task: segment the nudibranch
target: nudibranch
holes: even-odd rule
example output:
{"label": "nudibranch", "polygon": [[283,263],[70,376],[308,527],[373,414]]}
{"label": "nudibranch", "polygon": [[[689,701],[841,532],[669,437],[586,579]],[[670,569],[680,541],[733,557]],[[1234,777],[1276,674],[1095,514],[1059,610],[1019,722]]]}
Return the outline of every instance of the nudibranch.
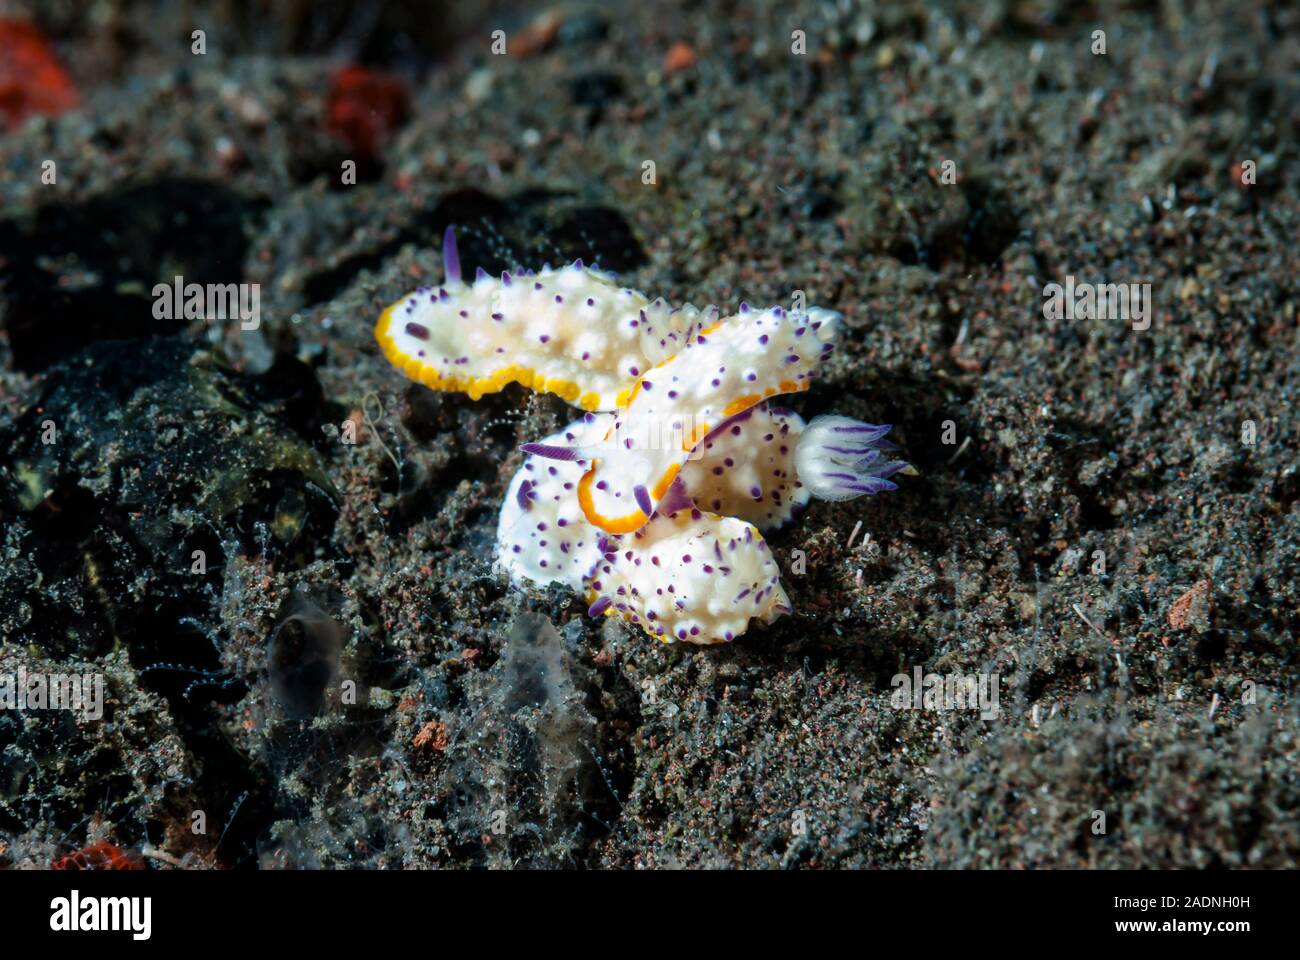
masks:
{"label": "nudibranch", "polygon": [[578,487],[579,502],[588,521],[610,533],[631,533],[647,522],[697,444],[719,424],[774,395],[806,390],[816,367],[832,349],[837,315],[820,309],[792,315],[780,307],[755,312],[742,303],[741,312],[696,334],[677,352],[640,377],[604,440],[590,451],[592,463]]}
{"label": "nudibranch", "polygon": [[449,226],[444,237],[444,283],[419,288],[385,309],[374,332],[385,357],[408,377],[437,390],[466,392],[474,400],[514,382],[541,392],[550,392],[583,409],[607,411],[621,407],[644,372],[671,356],[690,339],[700,323],[716,320],[717,308],[672,307],[661,299],[652,302],[636,291],[618,285],[613,276],[578,261],[556,270],[505,272],[495,279],[480,268],[473,282],[463,282],[455,235]]}
{"label": "nudibranch", "polygon": [[620,615],[659,639],[699,643],[726,642],[746,631],[751,618],[768,623],[792,609],[780,581],[780,571],[757,528],[741,519],[704,513],[684,498],[672,505],[667,497],[649,522],[632,534],[607,540],[603,560],[589,580],[590,614]]}
{"label": "nudibranch", "polygon": [[[576,497],[576,489],[586,467],[585,461],[552,460],[529,455],[514,476],[506,492],[498,522],[497,543],[498,562],[515,581],[533,582],[542,585],[560,581],[580,591],[603,556],[603,533],[585,521]],[[542,445],[571,445],[605,432],[605,424],[593,414],[588,414],[588,419],[580,420],[541,441]]]}
{"label": "nudibranch", "polygon": [[[700,510],[688,490],[701,491],[722,509],[751,513],[768,530],[780,525],[775,516],[785,505],[784,520],[792,516],[800,497],[781,498],[779,490],[797,483],[788,475],[789,454],[777,454],[780,432],[798,415],[761,410],[721,429],[706,457],[688,462],[649,522],[631,534],[613,537],[585,520],[574,492],[588,465],[584,459],[554,459],[543,454],[581,444],[607,433],[614,415],[591,415],[528,447],[542,452],[529,454],[509,485],[498,523],[497,550],[500,565],[518,582],[563,583],[585,594],[592,615],[620,615],[661,639],[700,642],[727,641],[744,632],[751,618],[769,622],[790,609],[778,569],[757,525],[744,518]],[[745,427],[761,425],[772,437],[773,451],[756,470],[735,457],[745,448]],[[748,486],[740,495],[725,477],[734,470]],[[753,509],[766,498],[769,510]]]}
{"label": "nudibranch", "polygon": [[444,238],[445,283],[416,290],[385,310],[375,332],[384,355],[404,374],[436,389],[464,391],[476,399],[511,382],[553,393],[590,412],[561,431],[522,447],[526,457],[507,489],[497,528],[497,563],[516,583],[563,583],[584,595],[592,616],[620,616],[666,642],[716,643],[734,640],[755,620],[769,623],[792,609],[764,535],[792,521],[814,498],[839,500],[896,489],[890,477],[911,467],[891,457],[890,428],[828,415],[806,422],[795,412],[768,403],[775,396],[804,391],[833,347],[840,314],[819,308],[754,310],[742,302],[739,314],[720,320],[717,308],[674,307],[617,284],[613,276],[577,262],[561,269],[463,281],[452,230]]}

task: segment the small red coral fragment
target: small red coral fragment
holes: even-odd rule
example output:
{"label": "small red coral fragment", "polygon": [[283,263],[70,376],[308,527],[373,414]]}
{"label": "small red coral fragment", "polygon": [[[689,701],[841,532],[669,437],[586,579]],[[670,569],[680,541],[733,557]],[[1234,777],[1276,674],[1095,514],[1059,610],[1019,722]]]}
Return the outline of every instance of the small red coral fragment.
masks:
{"label": "small red coral fragment", "polygon": [[50,870],[140,870],[145,868],[142,859],[135,851],[122,849],[106,841],[101,841],[51,862]]}
{"label": "small red coral fragment", "polygon": [[10,131],[17,129],[30,115],[56,115],[78,107],[79,96],[69,76],[36,25],[27,21],[0,18],[0,116]]}
{"label": "small red coral fragment", "polygon": [[326,105],[327,129],[345,142],[358,161],[372,161],[381,145],[410,117],[410,98],[406,83],[399,77],[353,65],[342,68],[333,75]]}

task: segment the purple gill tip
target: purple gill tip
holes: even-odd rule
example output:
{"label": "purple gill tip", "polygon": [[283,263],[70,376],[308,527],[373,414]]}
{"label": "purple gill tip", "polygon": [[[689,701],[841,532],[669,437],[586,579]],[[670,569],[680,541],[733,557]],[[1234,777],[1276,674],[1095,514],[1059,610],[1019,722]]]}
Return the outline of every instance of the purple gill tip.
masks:
{"label": "purple gill tip", "polygon": [[633,492],[637,503],[640,508],[647,516],[651,514],[654,506],[646,487],[639,484],[633,487]]}
{"label": "purple gill tip", "polygon": [[877,425],[866,423],[857,423],[853,425],[836,425],[831,428],[834,432],[856,434],[855,440],[861,442],[869,442],[879,438],[890,432],[892,425],[883,424]]}

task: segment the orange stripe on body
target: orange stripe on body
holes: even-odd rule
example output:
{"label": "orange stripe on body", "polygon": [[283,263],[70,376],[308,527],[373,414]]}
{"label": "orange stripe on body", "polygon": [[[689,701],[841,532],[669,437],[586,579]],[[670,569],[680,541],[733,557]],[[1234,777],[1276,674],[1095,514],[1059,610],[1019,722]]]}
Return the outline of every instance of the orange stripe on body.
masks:
{"label": "orange stripe on body", "polygon": [[651,491],[656,500],[662,499],[680,471],[681,464],[674,464],[669,467],[660,478]]}
{"label": "orange stripe on body", "polygon": [[[609,533],[622,534],[636,531],[648,521],[648,515],[639,509],[621,517],[610,518],[603,515],[595,507],[592,489],[599,461],[593,460],[592,465],[579,481],[578,488],[578,496],[579,504],[587,521]],[[680,471],[681,464],[673,464],[668,467],[649,491],[657,502],[662,499]]]}
{"label": "orange stripe on body", "polygon": [[617,518],[608,518],[599,513],[595,507],[592,492],[592,486],[599,461],[593,460],[593,464],[580,480],[578,486],[578,497],[580,506],[587,521],[609,533],[620,534],[633,532],[641,527],[648,519],[647,515],[639,509],[633,513]]}
{"label": "orange stripe on body", "polygon": [[739,398],[727,405],[723,411],[724,416],[729,417],[739,413],[761,402],[762,398],[757,395],[747,395]]}
{"label": "orange stripe on body", "polygon": [[707,436],[711,428],[709,424],[702,423],[694,428],[689,439],[684,437],[682,444],[682,450],[688,453],[692,451],[697,444]]}

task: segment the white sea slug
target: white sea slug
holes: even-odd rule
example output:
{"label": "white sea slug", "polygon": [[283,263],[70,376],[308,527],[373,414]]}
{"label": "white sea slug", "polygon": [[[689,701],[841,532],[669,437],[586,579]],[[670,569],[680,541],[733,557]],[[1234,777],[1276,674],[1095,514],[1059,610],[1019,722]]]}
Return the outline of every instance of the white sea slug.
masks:
{"label": "white sea slug", "polygon": [[591,616],[616,615],[639,625],[649,634],[664,640],[706,644],[731,641],[746,630],[753,619],[769,623],[792,609],[780,581],[780,570],[755,526],[733,517],[722,517],[697,510],[682,496],[666,510],[664,503],[651,521],[632,534],[607,538],[604,559],[592,576],[589,594]]}
{"label": "white sea slug", "polygon": [[[887,477],[907,466],[884,457],[894,447],[882,437],[890,429],[840,417],[817,417],[807,428],[797,413],[763,404],[737,415],[710,433],[697,447],[701,458],[687,461],[648,523],[629,535],[610,535],[588,523],[576,504],[575,489],[588,464],[577,452],[607,432],[616,414],[591,414],[541,441],[523,445],[529,454],[508,488],[498,530],[498,561],[516,582],[544,584],[560,581],[586,594],[592,616],[618,615],[666,642],[714,643],[728,641],[744,633],[753,619],[770,622],[791,609],[777,569],[760,532],[781,527],[805,507],[812,492],[833,500],[894,488]],[[801,459],[813,480],[805,485],[796,469]]]}
{"label": "white sea slug", "polygon": [[585,410],[611,410],[623,405],[640,375],[676,352],[701,324],[716,320],[717,308],[672,307],[660,299],[652,302],[639,292],[619,286],[611,275],[576,262],[554,271],[508,273],[494,279],[480,269],[472,283],[463,282],[454,233],[449,226],[444,238],[444,285],[420,288],[387,307],[376,325],[375,336],[386,358],[407,376],[434,389],[466,392],[473,400],[516,382],[535,390],[554,393]]}
{"label": "white sea slug", "polygon": [[578,487],[579,499],[586,519],[610,533],[630,533],[646,523],[698,443],[717,425],[774,395],[805,390],[818,365],[831,350],[839,314],[814,308],[808,312],[790,313],[778,307],[756,312],[743,303],[739,315],[722,321],[696,335],[683,349],[641,376],[603,443],[581,451],[593,461]]}
{"label": "white sea slug", "polygon": [[[803,422],[796,414],[759,407],[733,419],[700,444],[704,457],[687,463],[681,480],[661,502],[654,519],[633,534],[613,537],[585,521],[574,491],[588,464],[571,451],[603,436],[612,424],[613,414],[590,414],[538,442],[524,445],[529,452],[507,489],[498,524],[497,562],[515,582],[543,585],[559,581],[585,594],[593,616],[616,615],[642,626],[650,635],[668,642],[710,643],[728,641],[745,632],[752,618],[768,623],[790,610],[777,567],[759,531],[777,527],[805,497],[783,498],[780,492],[793,484],[784,469],[792,455],[787,452]],[[755,515],[756,523],[699,509],[686,492],[693,481],[718,504]],[[742,462],[754,448],[769,450],[756,470]],[[743,477],[743,493],[726,480],[732,475]],[[761,483],[764,494],[756,500],[749,485]]]}
{"label": "white sea slug", "polygon": [[832,416],[805,423],[796,413],[766,405],[767,398],[804,389],[833,344],[839,314],[815,308],[790,314],[779,307],[756,311],[742,303],[739,315],[718,321],[716,309],[674,308],[617,285],[610,276],[575,263],[559,270],[462,282],[453,234],[444,237],[445,285],[419,289],[386,309],[375,330],[384,355],[405,374],[436,389],[466,391],[473,399],[517,381],[595,412],[536,443],[523,444],[526,458],[509,485],[497,527],[497,562],[516,583],[565,584],[585,594],[591,615],[619,615],[663,640],[702,643],[731,641],[756,620],[768,623],[792,609],[761,531],[775,530],[796,517],[812,497],[839,500],[896,488],[888,477],[911,468],[890,458],[889,428]]}
{"label": "white sea slug", "polygon": [[[576,486],[588,466],[584,460],[555,460],[529,455],[515,474],[505,494],[497,529],[497,561],[513,580],[544,585],[558,581],[580,591],[602,557],[601,544],[604,534],[586,522],[576,498]],[[543,439],[542,444],[571,445],[603,434],[607,427],[602,418],[592,414]]]}

